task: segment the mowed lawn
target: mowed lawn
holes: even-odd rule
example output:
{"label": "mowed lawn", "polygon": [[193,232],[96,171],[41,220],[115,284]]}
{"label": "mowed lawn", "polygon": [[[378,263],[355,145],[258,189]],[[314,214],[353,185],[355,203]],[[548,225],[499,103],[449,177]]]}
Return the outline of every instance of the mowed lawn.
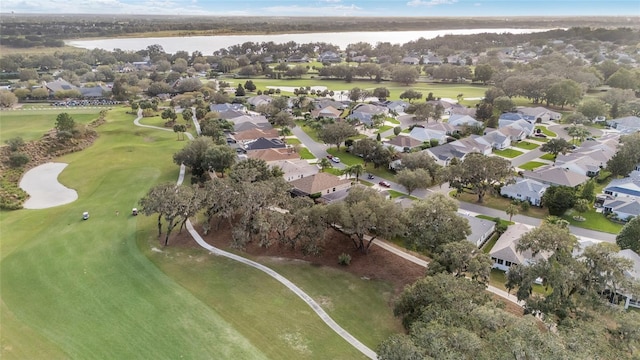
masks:
{"label": "mowed lawn", "polygon": [[101,109],[97,108],[53,108],[50,110],[24,110],[4,111],[0,112],[0,139],[1,145],[8,139],[20,136],[26,141],[38,139],[55,127],[56,118],[58,114],[65,112],[71,115],[76,123],[85,124],[97,119]]}
{"label": "mowed lawn", "polygon": [[[2,357],[7,359],[44,358],[113,359],[140,358],[265,358],[264,353],[256,348],[214,311],[175,282],[150,262],[137,248],[136,233],[146,229],[137,227],[137,218],[127,215],[149,186],[160,181],[174,180],[177,175],[177,167],[164,159],[179,147],[173,134],[132,129],[130,115],[111,117],[111,122],[100,129],[101,137],[92,148],[59,159],[70,164],[59,177],[62,183],[78,191],[79,199],[72,204],[44,210],[24,210],[2,213],[1,273],[0,282],[2,290]],[[87,221],[81,221],[82,211],[89,211],[92,217]]]}
{"label": "mowed lawn", "polygon": [[[398,100],[401,93],[409,89],[413,89],[423,93],[423,102],[429,92],[433,93],[434,97],[449,98],[456,99],[458,94],[463,94],[463,98],[476,98],[483,97],[486,90],[487,86],[469,84],[444,84],[419,82],[411,85],[406,85],[390,81],[385,81],[378,83],[371,81],[356,80],[349,83],[343,80],[325,79],[318,78],[286,79],[277,79],[253,78],[252,80],[259,90],[263,91],[269,88],[281,88],[283,95],[294,95],[284,89],[291,87],[297,88],[304,87],[324,86],[329,90],[333,90],[339,98],[340,92],[344,92],[344,100],[348,99],[348,91],[355,87],[371,91],[378,87],[386,87],[390,92],[389,100]],[[235,88],[239,82],[243,84],[250,79],[220,79],[228,82]],[[247,93],[251,97],[254,93]],[[478,102],[474,100],[473,103]]]}
{"label": "mowed lawn", "polygon": [[[185,144],[172,133],[134,127],[131,116],[122,108],[110,111],[108,123],[99,128],[101,136],[90,149],[58,159],[70,164],[58,178],[62,183],[78,191],[79,199],[68,205],[42,210],[23,210],[1,213],[2,241],[0,245],[1,328],[2,358],[11,359],[39,358],[78,358],[105,359],[124,358],[259,359],[356,359],[364,357],[325,325],[310,308],[288,290],[261,272],[231,261],[213,256],[201,249],[159,245],[156,238],[155,217],[129,216],[130,210],[152,185],[163,182],[175,182],[179,168],[171,161],[171,155]],[[326,296],[335,299],[333,308],[325,307],[336,321],[373,349],[381,339],[400,329],[391,312],[389,293],[386,284],[361,280],[343,272],[330,273],[327,279],[316,280],[325,273],[309,265],[292,272],[284,271],[287,276],[298,271],[302,287],[320,301]],[[91,217],[87,222],[80,219],[83,211],[90,211]],[[357,284],[346,289],[334,284]],[[341,294],[325,295],[333,290]]]}

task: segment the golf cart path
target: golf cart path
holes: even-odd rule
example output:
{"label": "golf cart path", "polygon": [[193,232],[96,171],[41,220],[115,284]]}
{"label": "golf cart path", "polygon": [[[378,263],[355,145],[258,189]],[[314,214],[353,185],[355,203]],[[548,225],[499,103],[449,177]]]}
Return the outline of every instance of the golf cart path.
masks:
{"label": "golf cart path", "polygon": [[[301,289],[284,277],[273,270],[263,265],[235,254],[219,249],[207,243],[194,228],[190,220],[187,220],[186,225],[187,230],[196,242],[202,247],[215,255],[222,256],[242,263],[257,269],[267,274],[284,285],[311,307],[311,308],[330,328],[367,357],[370,359],[377,359],[376,353],[358,340],[339,325],[324,311],[320,305]],[[138,110],[138,117],[134,120],[134,124],[138,126],[166,131],[173,131],[169,129],[153,126],[140,124],[142,110]],[[185,177],[186,167],[182,163],[180,170],[177,185],[181,185]],[[186,133],[190,140],[194,138],[191,134]]]}
{"label": "golf cart path", "polygon": [[30,197],[25,202],[23,206],[26,209],[42,209],[49,208],[70,203],[78,199],[78,195],[76,191],[66,187],[57,180],[58,176],[68,164],[64,163],[59,163],[49,162],[33,168],[26,172],[20,181],[19,187],[29,194]]}

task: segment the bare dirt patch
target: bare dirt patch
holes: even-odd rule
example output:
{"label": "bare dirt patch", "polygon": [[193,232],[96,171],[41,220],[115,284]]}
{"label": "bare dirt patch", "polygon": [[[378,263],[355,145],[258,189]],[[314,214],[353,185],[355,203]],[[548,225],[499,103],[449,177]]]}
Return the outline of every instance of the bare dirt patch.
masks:
{"label": "bare dirt patch", "polygon": [[[374,245],[370,249],[368,254],[364,254],[354,248],[352,241],[346,235],[334,230],[328,230],[322,253],[316,256],[303,254],[298,250],[280,246],[275,243],[267,248],[261,247],[254,243],[248,244],[244,251],[249,256],[258,260],[262,257],[280,261],[287,260],[304,261],[314,266],[326,266],[343,270],[363,278],[386,281],[392,284],[396,293],[401,292],[405,286],[413,283],[425,274],[424,268]],[[231,230],[225,222],[218,230],[214,230],[209,234],[203,237],[209,244],[225,250],[234,250],[230,248]],[[191,238],[185,230],[171,237],[169,246],[194,247],[200,247]],[[352,260],[349,266],[338,265],[338,256],[343,253],[351,254]],[[196,225],[196,229],[202,234],[201,227]]]}

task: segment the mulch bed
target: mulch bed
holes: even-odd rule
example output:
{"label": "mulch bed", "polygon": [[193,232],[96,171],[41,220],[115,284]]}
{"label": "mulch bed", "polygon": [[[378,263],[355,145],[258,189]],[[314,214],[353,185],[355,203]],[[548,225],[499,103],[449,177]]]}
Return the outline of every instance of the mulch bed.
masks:
{"label": "mulch bed", "polygon": [[[303,255],[301,251],[287,247],[280,246],[276,243],[267,248],[261,247],[254,243],[250,243],[242,250],[252,257],[270,257],[303,260],[315,266],[326,266],[343,270],[358,276],[370,279],[387,281],[393,285],[396,293],[400,293],[405,286],[413,283],[425,274],[424,268],[387,251],[374,245],[370,247],[368,254],[364,254],[354,248],[353,242],[345,235],[331,228],[326,234],[322,252],[318,255]],[[218,230],[213,229],[208,235],[203,237],[209,244],[225,250],[230,250],[231,228],[224,221]],[[181,234],[176,232],[169,241],[169,246],[199,248],[184,229]],[[338,265],[338,256],[343,253],[349,254],[352,258],[349,266]],[[203,235],[201,227],[196,225],[198,232]]]}

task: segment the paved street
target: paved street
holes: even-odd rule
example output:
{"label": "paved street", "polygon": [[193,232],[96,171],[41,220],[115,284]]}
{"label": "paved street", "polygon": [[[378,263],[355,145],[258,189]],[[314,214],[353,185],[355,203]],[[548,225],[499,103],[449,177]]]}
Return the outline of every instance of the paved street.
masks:
{"label": "paved street", "polygon": [[[293,132],[304,145],[319,159],[327,156],[327,145],[318,143],[311,138],[299,127],[293,127]],[[575,235],[582,238],[610,242],[615,242],[615,234],[606,233],[572,226],[570,226],[571,232]],[[471,203],[460,202],[460,211],[486,215],[488,216],[506,218],[508,217],[504,211],[494,209]],[[427,189],[419,189],[414,191],[411,195],[420,198],[425,198],[431,194],[440,193],[448,194],[451,190],[447,183]],[[380,190],[393,190],[407,194],[407,190],[402,186],[387,179],[383,179],[389,182],[391,186],[388,188],[381,187],[378,183],[382,178],[376,176],[373,180],[369,180],[363,177],[363,179],[374,183],[373,188]],[[539,149],[534,149],[529,151],[517,158],[513,159],[512,163],[515,166],[523,164],[536,158],[543,154]],[[541,223],[541,219],[521,215],[517,215],[512,218],[513,222],[521,223],[532,226],[537,226]],[[342,169],[345,165],[341,163],[339,164],[334,164],[334,167]]]}

